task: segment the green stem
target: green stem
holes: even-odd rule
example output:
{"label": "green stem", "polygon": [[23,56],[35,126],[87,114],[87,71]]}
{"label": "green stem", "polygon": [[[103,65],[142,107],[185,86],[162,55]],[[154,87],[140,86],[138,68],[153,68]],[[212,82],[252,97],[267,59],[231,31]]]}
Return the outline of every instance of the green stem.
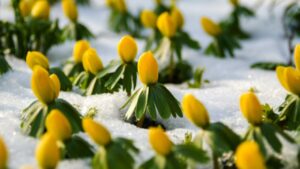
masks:
{"label": "green stem", "polygon": [[213,156],[213,168],[215,169],[219,169],[218,158],[214,152],[212,156]]}

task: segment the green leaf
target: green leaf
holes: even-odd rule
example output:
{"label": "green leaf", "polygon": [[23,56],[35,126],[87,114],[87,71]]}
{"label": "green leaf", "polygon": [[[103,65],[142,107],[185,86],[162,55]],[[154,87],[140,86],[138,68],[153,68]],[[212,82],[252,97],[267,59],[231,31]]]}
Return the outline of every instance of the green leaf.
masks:
{"label": "green leaf", "polygon": [[141,92],[143,92],[143,88],[139,89],[134,93],[136,94],[132,95],[124,105],[124,106],[121,107],[124,108],[125,108],[127,104],[131,103],[125,115],[125,119],[128,120],[131,118],[132,118],[133,114],[136,109],[138,100],[140,96]]}
{"label": "green leaf", "polygon": [[147,106],[147,111],[148,111],[150,115],[152,120],[156,120],[157,115],[156,114],[157,112],[155,104],[156,100],[155,101],[155,96],[153,92],[154,92],[151,85],[150,87],[149,85],[149,94]]}
{"label": "green leaf", "polygon": [[137,168],[142,169],[160,169],[160,168],[157,164],[155,158],[155,157],[152,158],[146,161],[140,166]]}
{"label": "green leaf", "polygon": [[72,90],[72,84],[68,77],[65,75],[63,71],[58,68],[54,67],[56,68],[53,68],[49,69],[49,73],[52,74],[56,74],[59,79],[61,86],[61,90],[65,91],[69,91]]}
{"label": "green leaf", "polygon": [[94,155],[94,151],[92,146],[87,142],[80,137],[75,135],[76,136],[72,136],[71,139],[68,140],[64,142],[65,144],[66,149],[66,153],[67,159],[75,159],[84,158],[93,157]]}
{"label": "green leaf", "polygon": [[126,67],[127,66],[122,65],[121,64],[113,74],[112,72],[112,74],[109,78],[107,82],[105,84],[106,88],[107,86],[109,90],[111,90],[118,84],[121,79],[121,78],[124,74]]}
{"label": "green leaf", "polygon": [[262,134],[269,144],[276,152],[280,153],[281,151],[282,145],[280,141],[277,137],[276,135],[276,131],[275,128],[271,127],[273,126],[268,124],[263,124],[261,125],[260,126],[260,127]]}
{"label": "green leaf", "polygon": [[254,68],[266,70],[272,70],[272,71],[276,70],[276,67],[281,66],[288,66],[288,65],[284,63],[274,62],[258,62],[253,64],[252,63],[251,68]]}
{"label": "green leaf", "polygon": [[179,154],[185,157],[186,158],[191,159],[197,162],[202,163],[207,163],[209,160],[209,158],[206,152],[200,148],[199,148],[193,144],[182,144],[174,146],[174,149],[175,153]]}
{"label": "green leaf", "polygon": [[152,86],[153,91],[153,95],[155,98],[155,105],[157,109],[158,112],[163,119],[167,119],[171,116],[172,112],[171,107],[170,109],[170,105],[166,105],[166,101],[164,96],[161,92],[160,94],[160,90],[157,83],[155,86]]}
{"label": "green leaf", "polygon": [[137,120],[139,120],[144,116],[145,116],[148,100],[149,92],[149,87],[145,87],[139,96],[136,108],[135,117],[136,115]]}

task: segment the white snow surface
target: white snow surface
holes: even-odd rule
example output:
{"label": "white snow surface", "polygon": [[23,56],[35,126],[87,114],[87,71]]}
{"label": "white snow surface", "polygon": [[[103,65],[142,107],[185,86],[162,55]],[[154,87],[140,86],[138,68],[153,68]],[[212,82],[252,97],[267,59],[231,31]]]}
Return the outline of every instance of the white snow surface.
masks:
{"label": "white snow surface", "polygon": [[[185,0],[179,2],[179,8],[183,11],[186,21],[185,29],[196,39],[200,42],[203,48],[199,51],[184,49],[183,57],[196,68],[197,66],[205,67],[205,78],[211,81],[200,89],[190,89],[183,85],[166,85],[179,101],[187,93],[192,93],[205,104],[210,114],[211,122],[221,121],[237,132],[243,134],[248,126],[239,109],[239,96],[253,86],[257,90],[261,103],[268,103],[276,108],[284,99],[286,92],[280,85],[274,72],[250,69],[250,65],[257,61],[285,61],[288,55],[287,41],[284,37],[281,22],[283,7],[288,4],[288,0],[282,3],[272,12],[268,9],[269,0],[260,7],[256,6],[259,1],[241,1],[247,5],[256,9],[257,14],[255,18],[243,20],[243,26],[252,36],[251,40],[243,41],[241,50],[237,50],[235,58],[219,59],[212,57],[205,56],[202,51],[212,39],[204,33],[199,22],[201,16],[208,16],[218,21],[226,16],[230,12],[231,7],[227,0]],[[38,140],[22,134],[20,130],[20,114],[23,109],[36,99],[31,90],[30,84],[31,72],[24,61],[10,57],[6,57],[14,70],[0,76],[0,134],[8,146],[10,159],[9,163],[10,169],[19,168],[25,165],[29,165],[38,168],[35,159],[35,150]],[[95,119],[107,127],[114,137],[126,137],[134,140],[136,146],[141,150],[141,154],[137,157],[137,161],[142,162],[154,154],[148,142],[148,133],[146,129],[142,129],[121,120],[123,113],[119,109],[128,97],[122,92],[111,94],[104,94],[84,97],[72,92],[60,92],[60,97],[79,107],[80,113],[85,114],[89,108],[95,108],[99,111]],[[116,48],[118,41],[123,35],[111,32],[107,25],[109,11],[105,6],[104,1],[94,0],[91,6],[79,6],[80,21],[87,25],[98,37],[90,42],[96,48],[104,63],[108,63],[109,61],[118,57]],[[167,133],[174,142],[178,143],[182,141],[186,132],[197,133],[199,129],[183,118],[172,119],[162,123],[168,128]],[[66,43],[52,48],[48,55],[52,65],[57,66],[72,55],[73,42]],[[61,161],[58,168],[65,169],[80,169],[89,168],[89,160]],[[135,13],[144,8],[153,9],[153,0],[127,0],[130,9]],[[13,20],[12,10],[9,6],[8,0],[0,0],[0,19]],[[60,3],[52,7],[51,18],[59,18],[62,25],[67,24],[67,19],[62,15]],[[142,53],[144,43],[139,40],[139,53]],[[286,152],[292,155],[295,151],[290,151],[290,146],[286,145]],[[81,133],[82,137],[89,139],[85,134]]]}

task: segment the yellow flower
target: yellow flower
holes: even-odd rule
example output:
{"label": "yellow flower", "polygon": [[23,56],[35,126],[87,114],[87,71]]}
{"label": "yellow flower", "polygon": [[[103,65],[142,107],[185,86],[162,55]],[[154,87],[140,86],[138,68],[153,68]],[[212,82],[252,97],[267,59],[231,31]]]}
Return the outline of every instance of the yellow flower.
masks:
{"label": "yellow flower", "polygon": [[80,40],[76,42],[73,49],[73,57],[75,61],[75,62],[79,63],[82,62],[82,58],[86,50],[87,51],[90,47],[90,45],[88,41],[84,40]]}
{"label": "yellow flower", "polygon": [[143,83],[146,85],[153,84],[157,83],[158,79],[158,64],[152,53],[153,52],[149,52],[151,51],[143,53],[139,59],[138,64],[138,71],[139,77],[142,83]]}
{"label": "yellow flower", "polygon": [[205,32],[210,35],[216,37],[214,36],[218,36],[221,32],[222,31],[219,25],[214,22],[210,19],[206,17],[202,17],[201,20],[201,24]]}
{"label": "yellow flower", "polygon": [[235,6],[239,5],[239,0],[229,0],[232,5]]}
{"label": "yellow flower", "polygon": [[173,8],[171,12],[171,16],[177,28],[181,29],[183,27],[184,23],[184,18],[181,12],[178,8],[174,7],[176,8]]}
{"label": "yellow flower", "polygon": [[20,12],[23,17],[29,16],[31,11],[32,6],[31,5],[29,1],[27,0],[21,0],[19,4],[19,6]]}
{"label": "yellow flower", "polygon": [[290,67],[286,67],[278,66],[276,69],[277,77],[279,80],[282,86],[288,91],[294,94],[299,96],[300,94],[300,71],[293,69],[295,68]]}
{"label": "yellow flower", "polygon": [[47,57],[40,52],[36,51],[29,51],[28,53],[27,51],[26,61],[27,65],[33,70],[36,65],[38,65],[42,67],[47,70],[49,69],[49,63]]}
{"label": "yellow flower", "polygon": [[72,134],[72,128],[68,120],[60,110],[55,109],[50,112],[46,119],[45,125],[47,129],[47,132],[52,133],[52,135],[59,139],[60,140],[65,140],[70,138]]}
{"label": "yellow flower", "polygon": [[150,10],[143,10],[141,14],[141,18],[140,18],[142,23],[144,27],[149,28],[155,28],[156,26],[157,19],[157,15],[154,12]]}
{"label": "yellow flower", "polygon": [[74,1],[75,0],[62,0],[62,8],[65,15],[66,16],[73,22],[76,22],[78,17],[78,12],[76,4]]}
{"label": "yellow flower", "polygon": [[176,33],[177,27],[172,18],[168,12],[165,12],[163,13],[158,17],[157,22],[157,26],[161,33],[165,36],[169,38],[174,36]]}
{"label": "yellow flower", "polygon": [[114,5],[115,9],[122,13],[126,12],[127,10],[127,8],[125,0],[114,0]]}
{"label": "yellow flower", "polygon": [[111,142],[111,137],[110,133],[105,127],[89,118],[86,118],[82,120],[82,123],[84,131],[99,145],[105,146]]}
{"label": "yellow flower", "polygon": [[37,146],[35,154],[39,167],[45,169],[55,169],[60,159],[60,153],[59,149],[57,145],[57,139],[50,133],[45,133],[47,134],[43,135],[38,145]]}
{"label": "yellow flower", "polygon": [[154,128],[150,128],[148,132],[149,137],[149,141],[153,149],[159,154],[164,156],[168,155],[171,151],[173,144],[170,140],[169,138],[163,130],[162,128],[158,127]]}
{"label": "yellow flower", "polygon": [[265,169],[268,167],[266,167],[264,159],[260,151],[259,147],[256,142],[250,141],[245,141],[238,146],[235,156],[235,161],[238,169]]}
{"label": "yellow flower", "polygon": [[182,102],[182,108],[185,116],[193,123],[199,127],[201,127],[202,128],[208,126],[210,122],[208,113],[206,109],[203,104],[192,95],[190,94],[188,94],[184,96]]}
{"label": "yellow flower", "polygon": [[88,72],[89,72],[95,75],[101,70],[103,69],[102,61],[101,60],[98,55],[96,50],[93,48],[88,48],[90,49],[86,50],[83,56],[82,60],[84,69]]}
{"label": "yellow flower", "polygon": [[123,62],[128,63],[133,62],[135,58],[137,53],[138,48],[137,47],[136,41],[131,36],[127,35],[126,34],[119,42],[118,47],[118,51],[119,55],[121,58]]}
{"label": "yellow flower", "polygon": [[294,50],[294,60],[296,67],[297,70],[300,71],[300,44],[297,44]]}
{"label": "yellow flower", "polygon": [[50,11],[50,5],[48,1],[46,0],[40,0],[38,1],[34,4],[32,9],[31,11],[31,15],[33,18],[42,19],[49,19]]}
{"label": "yellow flower", "polygon": [[1,137],[0,138],[0,169],[6,169],[8,160],[8,152],[5,144]]}
{"label": "yellow flower", "polygon": [[249,123],[254,124],[252,125],[258,124],[262,122],[262,114],[263,112],[262,107],[258,99],[254,93],[252,92],[246,92],[248,93],[244,93],[240,98],[240,107],[241,111],[246,119],[247,119]]}
{"label": "yellow flower", "polygon": [[33,92],[38,99],[40,101],[45,104],[48,104],[52,102],[58,97],[60,89],[60,82],[58,78],[55,74],[52,74],[50,77],[49,74],[45,69],[38,65],[34,67],[33,73],[31,81],[31,85]]}

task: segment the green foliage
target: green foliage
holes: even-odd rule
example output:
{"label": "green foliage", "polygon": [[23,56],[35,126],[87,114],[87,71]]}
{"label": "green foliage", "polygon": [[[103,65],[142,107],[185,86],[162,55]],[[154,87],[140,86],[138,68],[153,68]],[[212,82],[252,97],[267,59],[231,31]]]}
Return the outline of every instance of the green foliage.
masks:
{"label": "green foliage", "polygon": [[71,91],[72,89],[72,83],[69,79],[60,68],[54,67],[55,68],[50,68],[49,71],[50,74],[56,74],[60,82],[62,92],[63,91]]}
{"label": "green foliage", "polygon": [[287,36],[292,36],[290,35],[296,34],[300,35],[300,6],[295,2],[286,7],[285,11],[284,12],[283,19],[283,23],[285,30],[285,32]]}
{"label": "green foliage", "polygon": [[74,62],[73,60],[69,60],[65,62],[63,66],[63,71],[68,78],[73,82],[81,72],[85,71],[84,70],[82,62],[78,63]]}
{"label": "green foliage", "polygon": [[170,65],[163,69],[159,72],[159,82],[162,83],[168,83],[179,84],[184,82],[192,78],[192,69],[191,65],[187,62],[183,60],[179,61],[172,67]]}
{"label": "green foliage", "polygon": [[73,135],[71,138],[65,141],[64,140],[65,149],[65,153],[64,157],[67,159],[73,159],[86,158],[90,158],[94,156],[94,150],[92,146],[90,144],[80,137],[76,135]]}
{"label": "green foliage", "polygon": [[76,41],[84,39],[89,39],[94,37],[93,33],[91,33],[89,29],[87,27],[80,23],[76,22],[71,22],[71,23],[65,26],[62,31],[62,35],[63,39],[76,40]]}
{"label": "green foliage", "polygon": [[279,66],[289,66],[288,64],[276,62],[259,62],[252,64],[251,67],[252,68],[266,70],[270,70],[272,71],[277,70],[275,69]]}
{"label": "green foliage", "polygon": [[205,70],[204,68],[200,68],[200,67],[196,69],[193,76],[193,82],[188,82],[189,89],[190,88],[200,88],[202,87],[204,83],[209,83],[209,81],[208,80],[204,80],[203,77],[203,73],[204,75]]}

